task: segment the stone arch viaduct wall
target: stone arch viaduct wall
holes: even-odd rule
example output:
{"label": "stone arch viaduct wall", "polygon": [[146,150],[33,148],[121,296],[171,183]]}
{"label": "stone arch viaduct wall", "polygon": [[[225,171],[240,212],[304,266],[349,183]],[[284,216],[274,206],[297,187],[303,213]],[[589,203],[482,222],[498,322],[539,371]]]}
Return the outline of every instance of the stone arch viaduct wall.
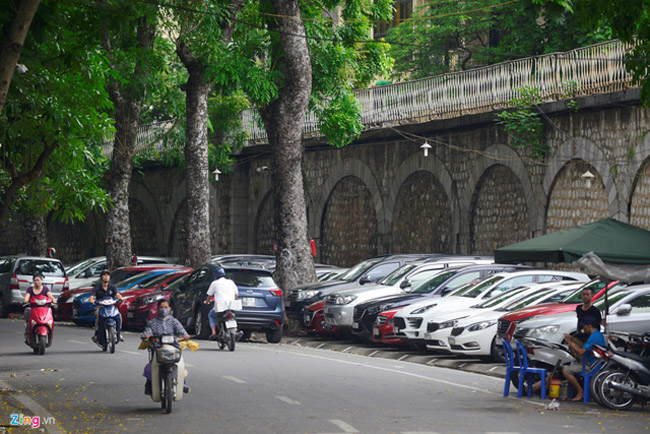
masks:
{"label": "stone arch viaduct wall", "polygon": [[[508,135],[494,122],[494,113],[464,116],[449,120],[371,130],[346,148],[336,149],[316,140],[306,142],[303,166],[310,237],[317,242],[317,261],[349,266],[371,255],[396,252],[432,252],[490,254],[497,247],[609,216],[650,230],[650,161],[649,112],[640,105],[636,88],[630,90],[580,99],[578,112],[567,111],[565,102],[545,104],[546,140],[551,152],[545,159],[534,159],[524,150],[511,147]],[[211,240],[214,253],[273,253],[273,197],[269,156],[268,146],[248,147],[235,164],[235,171],[211,186]],[[134,252],[143,254],[176,256],[183,230],[185,184],[182,172],[153,166],[134,178],[131,190],[131,202]],[[104,227],[102,215],[94,215],[73,226],[49,221],[48,241],[67,262],[103,253]],[[2,230],[4,242],[0,247],[0,254],[21,252],[18,219]],[[588,189],[580,175],[588,169],[594,176]],[[420,145],[426,139],[433,147],[425,158]]]}

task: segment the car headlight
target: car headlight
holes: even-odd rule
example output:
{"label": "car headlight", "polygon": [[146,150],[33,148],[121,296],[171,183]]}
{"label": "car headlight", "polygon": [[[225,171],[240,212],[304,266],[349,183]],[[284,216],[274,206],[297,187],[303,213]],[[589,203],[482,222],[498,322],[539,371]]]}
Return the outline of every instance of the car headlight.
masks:
{"label": "car headlight", "polygon": [[558,331],[559,327],[560,326],[554,325],[549,325],[545,326],[539,327],[529,330],[528,336],[533,337],[540,337],[546,335],[550,335],[554,334]]}
{"label": "car headlight", "polygon": [[315,297],[319,294],[320,290],[305,290],[307,291],[302,291],[298,292],[298,295],[297,300],[302,300],[309,299]]}
{"label": "car headlight", "polygon": [[444,322],[440,323],[439,328],[440,329],[448,328],[453,327],[458,323],[458,320],[451,320]]}
{"label": "car headlight", "polygon": [[342,296],[340,295],[335,297],[334,304],[337,305],[343,305],[348,304],[357,298],[357,296],[350,295]]}
{"label": "car headlight", "polygon": [[157,294],[152,296],[146,297],[144,298],[142,304],[144,305],[153,303],[158,301],[164,298],[166,296],[163,294]]}
{"label": "car headlight", "polygon": [[437,303],[429,305],[419,308],[411,312],[411,314],[419,314],[424,313],[437,306]]}
{"label": "car headlight", "polygon": [[482,330],[495,325],[497,322],[497,320],[490,320],[486,321],[482,321],[477,323],[472,324],[466,328],[469,331],[477,331]]}

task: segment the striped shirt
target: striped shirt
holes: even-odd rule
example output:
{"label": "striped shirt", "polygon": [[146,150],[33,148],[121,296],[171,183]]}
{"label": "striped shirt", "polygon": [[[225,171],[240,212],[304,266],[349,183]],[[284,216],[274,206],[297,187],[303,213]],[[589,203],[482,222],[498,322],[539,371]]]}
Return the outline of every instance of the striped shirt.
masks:
{"label": "striped shirt", "polygon": [[143,333],[146,336],[153,336],[174,335],[178,337],[182,337],[188,335],[188,334],[178,319],[170,315],[165,318],[156,317],[150,321],[148,323]]}

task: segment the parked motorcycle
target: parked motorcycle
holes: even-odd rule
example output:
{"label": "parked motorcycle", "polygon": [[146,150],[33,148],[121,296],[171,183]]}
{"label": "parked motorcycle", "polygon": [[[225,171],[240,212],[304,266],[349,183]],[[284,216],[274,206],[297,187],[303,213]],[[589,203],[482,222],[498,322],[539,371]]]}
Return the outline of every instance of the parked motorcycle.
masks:
{"label": "parked motorcycle", "polygon": [[30,296],[29,305],[31,309],[29,316],[29,320],[26,325],[26,338],[25,343],[32,348],[34,352],[40,355],[44,355],[46,347],[51,347],[53,335],[53,316],[51,306],[51,300],[45,295]]}
{"label": "parked motorcycle", "polygon": [[[111,297],[105,297],[98,301],[99,309],[98,315],[100,327],[99,326],[98,340],[103,351],[110,350],[110,353],[114,353],[116,344],[119,342],[117,326],[118,318],[120,314],[118,309],[115,305],[118,301]],[[100,332],[103,328],[103,333]]]}
{"label": "parked motorcycle", "polygon": [[185,369],[184,362],[182,358],[182,351],[178,345],[179,339],[171,335],[165,335],[163,336],[153,336],[149,338],[150,343],[149,350],[149,359],[151,370],[151,397],[154,402],[160,402],[163,410],[167,413],[172,413],[172,402],[182,400],[183,396],[183,388],[185,373]]}

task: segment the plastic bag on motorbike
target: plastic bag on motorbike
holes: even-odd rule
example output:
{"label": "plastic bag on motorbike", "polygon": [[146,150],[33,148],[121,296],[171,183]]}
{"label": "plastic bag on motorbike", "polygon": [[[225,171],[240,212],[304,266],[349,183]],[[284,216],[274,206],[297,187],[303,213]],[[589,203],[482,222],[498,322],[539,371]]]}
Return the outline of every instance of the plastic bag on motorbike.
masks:
{"label": "plastic bag on motorbike", "polygon": [[171,345],[162,345],[161,347],[156,349],[156,356],[158,363],[164,364],[165,363],[176,363],[180,361],[181,357],[181,350]]}

